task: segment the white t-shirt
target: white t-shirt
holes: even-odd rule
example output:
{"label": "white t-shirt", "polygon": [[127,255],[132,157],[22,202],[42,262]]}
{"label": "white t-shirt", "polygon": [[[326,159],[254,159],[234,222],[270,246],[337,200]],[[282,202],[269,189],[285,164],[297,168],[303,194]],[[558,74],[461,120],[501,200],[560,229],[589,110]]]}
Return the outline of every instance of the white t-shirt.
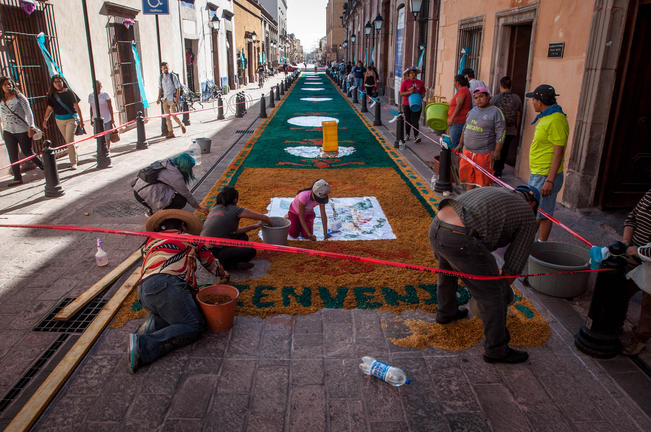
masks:
{"label": "white t-shirt", "polygon": [[[112,121],[111,113],[108,105],[108,101],[112,99],[110,97],[107,92],[101,92],[98,96],[99,101],[100,109],[99,111],[104,123]],[[94,102],[94,94],[90,93],[88,98],[88,102],[91,107],[93,107],[93,115],[95,116],[97,111]]]}

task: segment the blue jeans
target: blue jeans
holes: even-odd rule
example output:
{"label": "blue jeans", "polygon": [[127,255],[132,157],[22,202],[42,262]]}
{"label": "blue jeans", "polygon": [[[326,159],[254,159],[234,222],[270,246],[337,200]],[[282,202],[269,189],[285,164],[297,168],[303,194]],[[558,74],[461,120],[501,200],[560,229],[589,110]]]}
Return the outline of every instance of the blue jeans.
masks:
{"label": "blue jeans", "polygon": [[204,327],[204,319],[186,282],[175,276],[164,274],[157,274],[148,277],[142,281],[138,287],[139,302],[152,313],[153,321],[147,334],[137,335],[136,340],[136,349],[140,364],[148,364],[174,349],[187,345],[198,339]]}
{"label": "blue jeans", "polygon": [[358,90],[360,91],[364,91],[364,88],[363,77],[357,78],[356,76],[355,81],[355,85],[356,85]]}
{"label": "blue jeans", "polygon": [[458,147],[465,123],[453,123],[449,128],[449,134],[454,148]]}
{"label": "blue jeans", "polygon": [[[538,189],[541,193],[541,201],[538,208],[553,216],[557,195],[564,183],[564,176],[562,171],[554,177],[552,193],[547,196],[542,196],[542,189],[547,177],[546,175],[530,174],[530,176],[528,184]],[[537,214],[537,219],[545,219],[547,218],[540,213]]]}

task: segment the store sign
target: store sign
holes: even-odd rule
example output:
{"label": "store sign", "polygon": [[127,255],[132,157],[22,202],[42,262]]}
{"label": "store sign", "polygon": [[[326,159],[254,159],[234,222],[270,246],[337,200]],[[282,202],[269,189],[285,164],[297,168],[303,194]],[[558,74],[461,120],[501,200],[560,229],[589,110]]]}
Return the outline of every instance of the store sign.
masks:
{"label": "store sign", "polygon": [[152,14],[156,15],[165,14],[169,14],[169,0],[142,0],[143,5],[142,10],[143,14]]}
{"label": "store sign", "polygon": [[557,43],[550,43],[548,47],[548,52],[547,57],[550,58],[561,58],[563,57],[565,44],[564,42],[561,42]]}

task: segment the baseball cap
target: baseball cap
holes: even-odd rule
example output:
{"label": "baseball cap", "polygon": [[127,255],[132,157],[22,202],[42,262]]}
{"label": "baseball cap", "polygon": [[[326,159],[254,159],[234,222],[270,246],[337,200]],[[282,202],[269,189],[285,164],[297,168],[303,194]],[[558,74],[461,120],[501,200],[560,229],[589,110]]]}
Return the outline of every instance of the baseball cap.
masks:
{"label": "baseball cap", "polygon": [[481,93],[485,93],[489,95],[490,97],[490,92],[487,88],[483,86],[478,86],[473,92],[473,94]]}
{"label": "baseball cap", "polygon": [[520,185],[515,188],[515,191],[522,192],[526,196],[528,201],[535,200],[536,204],[534,211],[536,213],[541,199],[541,195],[538,189],[532,186],[528,185]]}
{"label": "baseball cap", "polygon": [[544,104],[549,105],[555,103],[555,98],[559,95],[555,93],[555,89],[550,85],[544,84],[540,84],[542,85],[537,86],[533,92],[529,92],[524,95],[528,98],[535,98],[543,102]]}
{"label": "baseball cap", "polygon": [[321,204],[326,204],[329,200],[328,195],[330,191],[330,187],[328,183],[323,179],[319,179],[314,183],[312,187],[312,191],[314,195],[316,201]]}

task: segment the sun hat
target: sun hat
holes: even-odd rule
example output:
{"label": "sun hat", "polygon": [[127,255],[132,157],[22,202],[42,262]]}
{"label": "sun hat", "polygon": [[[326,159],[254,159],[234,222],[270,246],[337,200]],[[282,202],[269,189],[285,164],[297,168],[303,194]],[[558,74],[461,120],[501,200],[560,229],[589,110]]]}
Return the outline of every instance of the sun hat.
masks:
{"label": "sun hat", "polygon": [[529,92],[524,95],[528,98],[534,98],[539,100],[546,105],[550,105],[554,104],[556,100],[556,96],[559,96],[555,91],[554,87],[550,85],[545,84],[541,84],[535,88],[533,92]]}
{"label": "sun hat", "polygon": [[481,93],[485,93],[489,95],[490,97],[490,91],[484,86],[478,86],[473,92],[473,94]]}
{"label": "sun hat", "polygon": [[404,70],[403,75],[407,74],[409,72],[413,71],[417,73],[421,72],[419,71],[421,70],[417,67],[410,67]]}
{"label": "sun hat", "polygon": [[145,227],[146,231],[151,232],[156,231],[165,220],[174,219],[178,219],[185,223],[187,229],[187,233],[195,235],[199,235],[202,231],[203,225],[202,221],[192,213],[187,211],[175,209],[167,209],[163,210],[160,210],[154,213],[147,221]]}
{"label": "sun hat", "polygon": [[328,195],[330,191],[330,187],[328,183],[323,179],[319,179],[314,183],[312,187],[312,191],[314,195],[316,201],[321,204],[326,204],[329,200]]}

